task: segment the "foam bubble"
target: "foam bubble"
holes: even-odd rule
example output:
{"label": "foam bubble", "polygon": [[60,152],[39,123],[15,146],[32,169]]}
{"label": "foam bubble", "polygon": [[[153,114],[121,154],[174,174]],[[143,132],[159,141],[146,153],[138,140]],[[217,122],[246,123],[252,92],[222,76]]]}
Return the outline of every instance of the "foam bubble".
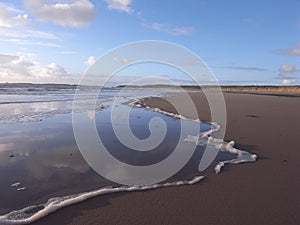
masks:
{"label": "foam bubble", "polygon": [[18,187],[20,184],[20,182],[15,182],[17,183],[14,183],[10,186],[13,187]]}
{"label": "foam bubble", "polygon": [[[211,145],[218,149],[220,151],[232,153],[237,155],[237,159],[228,160],[220,162],[215,166],[215,172],[217,173],[221,172],[222,167],[224,167],[226,163],[227,164],[236,164],[244,162],[249,162],[256,161],[256,160],[258,156],[254,154],[249,153],[249,152],[238,149],[234,147],[235,143],[234,141],[227,142],[221,139],[219,139],[209,136],[206,134],[210,132],[208,131],[199,134],[195,136],[189,135],[184,141],[196,143],[198,145],[206,146],[207,145]],[[211,129],[216,131],[221,128],[219,126],[218,125],[218,129]]]}
{"label": "foam bubble", "polygon": [[50,198],[46,203],[38,205],[29,206],[23,209],[19,210],[13,211],[5,215],[0,216],[0,224],[5,225],[28,224],[38,220],[46,216],[51,213],[60,209],[64,207],[84,201],[93,197],[111,193],[126,192],[141,191],[160,188],[173,186],[192,185],[197,183],[201,181],[205,176],[196,176],[191,180],[185,181],[181,181],[158,184],[139,186],[138,185],[132,186],[110,187],[106,187],[98,189],[93,191],[87,192],[61,197]]}
{"label": "foam bubble", "polygon": [[[257,155],[238,149],[234,147],[235,143],[234,141],[227,142],[222,139],[215,138],[211,136],[214,132],[220,131],[221,126],[216,122],[206,122],[211,125],[211,129],[207,131],[202,132],[197,135],[188,135],[184,141],[192,143],[196,143],[196,145],[206,146],[209,145],[213,146],[220,151],[232,153],[237,155],[237,159],[228,160],[220,162],[214,167],[215,173],[219,173],[223,167],[227,164],[236,164],[244,162],[250,162],[255,161],[258,157]],[[201,122],[198,118],[197,120],[187,118],[181,115],[164,111],[158,108],[151,108],[145,104],[142,100],[137,100],[130,103],[134,106],[138,105],[140,107],[144,106],[148,109],[157,112],[176,118],[190,120],[194,121]]]}
{"label": "foam bubble", "polygon": [[16,189],[18,190],[16,191],[22,191],[26,190],[26,187],[21,187]]}

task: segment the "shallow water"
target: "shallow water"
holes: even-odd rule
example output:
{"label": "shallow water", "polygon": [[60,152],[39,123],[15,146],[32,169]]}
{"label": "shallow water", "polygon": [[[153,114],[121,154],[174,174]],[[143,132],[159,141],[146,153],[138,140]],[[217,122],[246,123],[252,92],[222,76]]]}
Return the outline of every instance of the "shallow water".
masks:
{"label": "shallow water", "polygon": [[[98,174],[89,166],[80,153],[74,137],[72,125],[72,98],[75,90],[56,90],[50,89],[50,94],[44,89],[37,89],[38,93],[30,89],[33,94],[22,91],[6,90],[1,92],[0,141],[0,215],[32,205],[37,205],[47,202],[49,198],[68,196],[94,190],[98,190],[107,186],[118,187],[122,186],[104,178]],[[163,141],[153,150],[146,152],[135,151],[127,147],[119,141],[114,132],[111,121],[111,109],[114,98],[118,93],[117,89],[106,89],[99,97],[98,106],[95,118],[98,133],[104,144],[113,156],[125,163],[138,166],[145,166],[154,164],[163,160],[170,155],[179,141],[180,133],[180,119],[144,108],[133,107],[130,113],[129,122],[131,130],[137,138],[142,139],[149,137],[150,131],[148,126],[151,119],[158,117],[164,121],[167,127],[167,132]],[[187,180],[191,180],[195,177],[214,173],[214,166],[221,161],[236,159],[236,155],[229,152],[220,151],[210,167],[200,173],[198,167],[205,146],[197,145],[194,153],[190,160],[179,172],[164,182],[173,182]],[[131,96],[122,96],[128,103],[135,99],[153,95],[164,94],[164,91],[150,90],[144,91],[132,89]],[[209,131],[213,126],[210,124],[189,120],[190,126],[199,126],[201,132]],[[23,213],[18,211],[11,219],[0,217],[0,220],[12,221]],[[122,127],[128,122],[119,117],[116,125]],[[5,97],[5,92],[19,97]],[[87,92],[82,98],[93,97]],[[194,137],[199,133],[188,133]],[[187,141],[183,146],[182,152],[185,145],[192,144]],[[13,103],[12,99],[17,99],[18,103]],[[34,209],[43,209],[44,205]],[[157,186],[146,186],[151,189]],[[115,193],[117,188],[110,191]],[[122,107],[128,107],[122,103]],[[63,198],[59,198],[60,204]],[[177,185],[183,183],[173,183]]]}
{"label": "shallow water", "polygon": [[[32,199],[32,203],[36,204],[46,200],[51,197],[59,196],[76,193],[110,185],[116,186],[116,184],[106,180],[92,170],[82,157],[74,139],[71,120],[71,114],[62,114],[37,122],[6,124],[0,126],[0,140],[1,144],[0,159],[0,200],[0,213],[2,214],[17,208],[21,208],[28,205],[28,199]],[[131,123],[133,132],[140,138],[146,138],[149,134],[147,126],[150,119],[157,116],[163,119],[168,125],[168,132],[164,141],[155,149],[149,152],[139,152],[129,149],[117,140],[114,134],[110,123],[108,123],[110,114],[108,109],[98,112],[96,118],[98,128],[101,128],[101,138],[110,151],[112,155],[124,162],[135,165],[146,165],[153,164],[162,160],[170,154],[176,145],[179,134],[178,130],[180,127],[179,120],[158,113],[154,113],[144,109],[137,108],[132,111]],[[16,188],[10,186],[16,182],[20,182],[19,187],[26,187],[25,191],[17,191]],[[203,124],[202,131],[209,129],[209,124]],[[176,179],[184,179],[185,177],[177,175]]]}

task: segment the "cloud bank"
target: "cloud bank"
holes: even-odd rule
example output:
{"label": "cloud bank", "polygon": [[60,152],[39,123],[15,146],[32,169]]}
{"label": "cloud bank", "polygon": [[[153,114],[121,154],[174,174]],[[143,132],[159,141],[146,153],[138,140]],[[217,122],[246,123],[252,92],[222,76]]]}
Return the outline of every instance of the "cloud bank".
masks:
{"label": "cloud bank", "polygon": [[6,27],[8,28],[16,26],[23,26],[29,23],[28,15],[23,13],[22,11],[14,8],[10,6],[0,3],[0,27]]}
{"label": "cloud bank", "polygon": [[24,55],[18,55],[0,54],[0,76],[1,82],[45,82],[43,81],[57,83],[65,82],[70,80],[71,76],[64,68],[59,65],[55,63],[51,63],[47,65],[42,65],[36,61],[31,58],[27,57]]}
{"label": "cloud bank", "polygon": [[42,0],[25,0],[24,3],[25,6],[38,20],[52,23],[63,26],[80,27],[84,26],[90,23],[95,17],[95,8],[92,2],[88,0],[83,0],[65,1],[65,3],[48,3],[48,1]]}

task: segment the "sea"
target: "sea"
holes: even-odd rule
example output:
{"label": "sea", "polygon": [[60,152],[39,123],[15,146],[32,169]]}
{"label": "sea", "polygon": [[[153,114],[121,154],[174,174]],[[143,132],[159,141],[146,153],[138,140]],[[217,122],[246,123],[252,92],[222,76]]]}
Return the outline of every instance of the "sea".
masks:
{"label": "sea", "polygon": [[[125,92],[123,87],[111,87],[101,88],[97,87],[57,84],[0,84],[0,220],[0,224],[29,224],[58,210],[63,207],[87,200],[93,197],[111,193],[137,191],[183,185],[195,185],[208,176],[214,176],[227,163],[238,164],[236,163],[255,161],[257,156],[242,150],[234,148],[234,143],[214,138],[212,134],[220,128],[216,120],[209,124],[182,116],[144,106],[142,99],[154,97],[162,97],[169,94],[180,94],[181,90],[169,88],[150,88],[128,87]],[[99,159],[99,167],[89,160],[90,154],[102,150],[97,146],[88,143],[84,144],[75,134],[82,135],[84,141],[91,136],[84,128],[88,126],[84,119],[90,119],[95,126],[97,134],[102,145],[118,163],[106,163]],[[204,153],[208,147],[217,152],[216,156],[206,168],[199,171],[199,164]],[[139,173],[133,180],[132,168],[143,172],[145,168],[152,168],[151,172]],[[77,113],[83,117],[74,117],[74,106],[85,105]],[[125,140],[141,142],[142,144],[129,147]],[[147,140],[152,137],[160,141],[149,146]],[[158,167],[170,161],[169,157],[173,159],[169,167]],[[183,123],[190,131],[182,132]],[[73,126],[76,121],[77,127],[76,133]],[[148,146],[146,150],[138,150],[144,147]],[[166,168],[172,168],[165,173]],[[156,174],[166,174],[160,177]],[[104,172],[99,170],[105,167]]]}

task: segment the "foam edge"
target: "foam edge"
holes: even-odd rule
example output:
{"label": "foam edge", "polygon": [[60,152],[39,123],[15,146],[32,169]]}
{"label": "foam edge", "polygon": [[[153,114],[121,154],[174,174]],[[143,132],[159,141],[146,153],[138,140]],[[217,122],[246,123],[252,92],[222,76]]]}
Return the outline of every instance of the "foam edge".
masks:
{"label": "foam edge", "polygon": [[[221,151],[232,153],[237,155],[237,159],[222,161],[217,164],[214,169],[216,174],[220,173],[223,167],[227,164],[237,164],[245,162],[251,162],[256,161],[259,155],[249,153],[249,152],[238,149],[234,147],[235,143],[234,141],[226,142],[222,139],[218,139],[211,136],[214,133],[220,130],[221,126],[216,122],[204,122],[211,125],[212,129],[202,132],[195,136],[189,135],[184,141],[190,142],[194,142],[198,145],[212,145]],[[167,112],[162,110],[158,108],[152,108],[148,106],[144,103],[142,99],[138,99],[128,104],[135,107],[143,107],[152,111],[161,113],[175,118],[182,119],[190,120],[200,122],[202,122],[198,119],[191,119],[178,114]]]}
{"label": "foam edge", "polygon": [[28,224],[36,221],[64,207],[78,203],[89,199],[98,196],[111,193],[125,192],[142,191],[160,188],[173,186],[192,185],[197,183],[206,177],[204,176],[195,176],[192,180],[171,182],[167,183],[138,186],[139,185],[133,186],[108,187],[101,188],[93,191],[72,195],[61,197],[50,198],[47,202],[43,204],[30,206],[22,209],[13,211],[7,214],[0,216],[0,225],[11,225]]}

